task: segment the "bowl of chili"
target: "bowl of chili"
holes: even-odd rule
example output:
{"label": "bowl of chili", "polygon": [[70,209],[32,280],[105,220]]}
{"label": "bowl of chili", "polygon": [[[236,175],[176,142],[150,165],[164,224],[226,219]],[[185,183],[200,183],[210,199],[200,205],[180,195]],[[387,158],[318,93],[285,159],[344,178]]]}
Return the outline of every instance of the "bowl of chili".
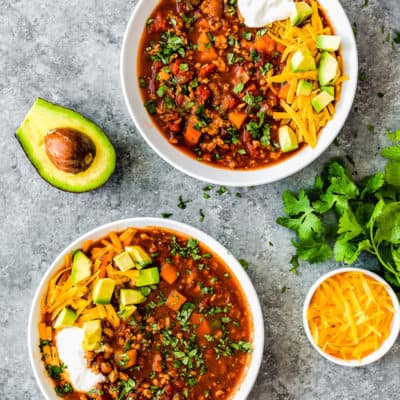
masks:
{"label": "bowl of chili", "polygon": [[[45,398],[54,400],[61,396],[68,400],[97,398],[101,392],[104,399],[117,394],[119,399],[143,398],[172,399],[223,399],[242,400],[246,399],[255,381],[261,364],[264,341],[264,329],[261,308],[255,289],[243,268],[228,250],[203,232],[184,224],[169,220],[150,218],[132,218],[111,223],[92,230],[69,245],[55,260],[47,271],[38,288],[31,307],[28,331],[28,343],[31,363],[36,379]],[[85,362],[86,368],[72,364],[71,355],[77,349],[60,347],[72,342],[78,336],[79,355]]]}
{"label": "bowl of chili", "polygon": [[[231,186],[253,186],[281,180],[305,168],[325,151],[338,135],[350,111],[357,86],[358,66],[357,49],[351,25],[338,0],[308,0],[314,14],[304,25],[292,27],[289,20],[276,22],[261,29],[248,29],[240,18],[234,1],[224,3],[213,0],[194,1],[149,0],[138,3],[128,23],[122,46],[120,70],[123,93],[128,110],[141,135],[157,154],[179,170],[202,181]],[[311,52],[313,66],[305,71],[293,72],[292,59],[305,52]],[[322,50],[317,42],[319,35],[335,35],[341,39],[340,49]],[[335,64],[338,73],[330,82],[320,77],[319,68],[324,58]]]}

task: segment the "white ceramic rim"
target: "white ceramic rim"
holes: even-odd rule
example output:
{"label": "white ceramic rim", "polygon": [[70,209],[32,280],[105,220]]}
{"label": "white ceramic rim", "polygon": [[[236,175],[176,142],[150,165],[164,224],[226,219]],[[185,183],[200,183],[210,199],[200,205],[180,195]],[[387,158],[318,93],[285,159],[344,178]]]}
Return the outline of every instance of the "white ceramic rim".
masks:
{"label": "white ceramic rim", "polygon": [[342,53],[344,65],[344,72],[350,79],[343,83],[341,99],[336,106],[336,112],[334,117],[326,126],[320,134],[316,148],[312,149],[308,146],[287,160],[266,168],[246,171],[242,170],[236,171],[218,168],[197,161],[170,144],[154,125],[143,104],[137,77],[137,55],[142,33],[142,27],[159,0],[140,0],[136,6],[131,16],[124,35],[121,53],[120,66],[120,72],[123,95],[130,115],[140,133],[151,148],[163,159],[182,172],[199,180],[218,185],[224,185],[234,187],[241,187],[254,186],[278,181],[294,174],[306,167],[315,160],[329,147],[341,130],[351,109],[356,92],[358,75],[358,59],[356,43],[351,25],[346,14],[338,0],[319,0],[321,5],[325,10],[336,32],[342,39]]}
{"label": "white ceramic rim", "polygon": [[[392,347],[396,341],[400,331],[400,306],[399,301],[395,293],[385,280],[373,272],[371,271],[359,268],[338,268],[324,275],[318,279],[310,289],[306,297],[303,308],[303,323],[306,334],[311,344],[318,352],[321,355],[328,360],[336,364],[347,367],[361,367],[372,363],[382,358]],[[312,297],[319,286],[326,280],[331,277],[346,272],[361,272],[383,284],[387,290],[392,300],[395,311],[390,334],[386,341],[382,344],[380,348],[360,361],[356,360],[351,360],[347,361],[329,355],[321,350],[313,340],[307,319],[307,313]]]}
{"label": "white ceramic rim", "polygon": [[40,304],[49,280],[53,274],[58,269],[67,253],[80,248],[86,240],[97,239],[114,230],[121,230],[131,227],[159,227],[169,229],[197,239],[217,254],[228,266],[242,288],[243,293],[246,298],[253,321],[253,350],[247,368],[239,385],[231,400],[245,400],[255,383],[261,365],[264,345],[264,326],[261,306],[255,289],[249,277],[235,257],[223,246],[217,241],[205,233],[191,226],[172,220],[146,217],[142,218],[131,218],[115,221],[98,227],[83,235],[73,242],[58,255],[45,274],[40,283],[34,297],[30,312],[28,327],[28,346],[30,360],[34,375],[42,393],[47,400],[59,400],[54,391],[54,386],[47,374],[44,367],[39,349],[39,334]]}

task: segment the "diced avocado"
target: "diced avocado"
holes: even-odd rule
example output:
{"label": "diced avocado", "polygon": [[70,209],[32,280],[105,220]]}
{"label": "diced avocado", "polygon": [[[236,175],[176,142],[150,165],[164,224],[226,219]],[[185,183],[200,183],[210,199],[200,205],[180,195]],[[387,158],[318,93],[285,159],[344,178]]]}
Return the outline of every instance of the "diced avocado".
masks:
{"label": "diced avocado", "polygon": [[141,270],[138,278],[135,283],[137,287],[140,287],[154,285],[159,283],[160,279],[159,271],[157,267],[151,267],[153,268],[149,268]]}
{"label": "diced avocado", "polygon": [[322,86],[321,88],[321,92],[325,91],[330,94],[330,95],[334,97],[335,95],[335,90],[334,86]]}
{"label": "diced avocado", "polygon": [[72,284],[75,285],[91,276],[92,261],[80,250],[79,250],[74,253],[73,258],[71,274]]}
{"label": "diced avocado", "polygon": [[126,306],[131,305],[140,304],[146,301],[146,298],[141,291],[133,289],[121,289],[120,292],[120,302],[121,306]]}
{"label": "diced avocado", "polygon": [[321,112],[324,108],[334,100],[334,97],[330,95],[327,91],[322,91],[324,92],[321,92],[311,100],[312,105],[317,113]]}
{"label": "diced avocado", "polygon": [[126,306],[120,306],[119,315],[121,319],[125,321],[129,319],[134,312],[136,311],[137,307],[134,305],[130,305]]}
{"label": "diced avocado", "polygon": [[28,113],[17,131],[16,136],[29,159],[42,178],[52,185],[63,190],[73,192],[83,192],[95,189],[104,184],[110,177],[114,171],[116,162],[116,154],[113,146],[102,130],[95,124],[80,114],[74,111],[38,98]]}
{"label": "diced avocado", "polygon": [[110,304],[113,294],[115,287],[115,282],[113,279],[107,278],[103,278],[98,280],[93,289],[93,302],[96,304]]}
{"label": "diced avocado", "polygon": [[77,315],[75,311],[70,308],[66,307],[62,309],[62,310],[58,315],[54,323],[54,329],[61,329],[67,327],[73,326],[77,318]]}
{"label": "diced avocado", "polygon": [[125,251],[114,257],[114,261],[120,270],[124,272],[135,267],[135,264],[130,255],[127,251]]}
{"label": "diced avocado", "polygon": [[341,40],[340,36],[334,35],[319,35],[316,40],[317,48],[323,50],[334,52],[338,50],[340,46]]}
{"label": "diced avocado", "polygon": [[84,336],[82,346],[85,351],[93,351],[97,350],[101,347],[102,333],[102,328],[100,320],[92,320],[84,323],[83,328],[84,332]]}
{"label": "diced avocado", "polygon": [[313,14],[313,10],[311,6],[308,3],[304,2],[296,2],[296,7],[295,12],[291,17],[291,24],[292,26],[296,26],[301,24],[305,21]]}
{"label": "diced avocado", "polygon": [[297,50],[293,55],[290,61],[290,65],[293,72],[304,72],[314,70],[316,69],[316,65],[315,60],[310,50],[306,47],[303,48],[298,50]]}
{"label": "diced avocado", "polygon": [[328,52],[324,52],[321,54],[321,58],[318,69],[318,76],[319,82],[321,86],[327,86],[333,84],[336,80],[340,73],[339,66],[337,59],[333,55]]}
{"label": "diced avocado", "polygon": [[294,131],[288,126],[281,126],[278,131],[279,141],[282,152],[289,152],[294,150],[298,148],[298,142],[297,137]]}
{"label": "diced avocado", "polygon": [[152,263],[152,259],[150,255],[140,246],[127,246],[125,249],[129,254],[132,258],[138,268],[140,269],[149,265]]}
{"label": "diced avocado", "polygon": [[313,83],[306,80],[300,80],[298,84],[296,94],[299,96],[303,95],[304,96],[310,96],[312,92],[313,88]]}

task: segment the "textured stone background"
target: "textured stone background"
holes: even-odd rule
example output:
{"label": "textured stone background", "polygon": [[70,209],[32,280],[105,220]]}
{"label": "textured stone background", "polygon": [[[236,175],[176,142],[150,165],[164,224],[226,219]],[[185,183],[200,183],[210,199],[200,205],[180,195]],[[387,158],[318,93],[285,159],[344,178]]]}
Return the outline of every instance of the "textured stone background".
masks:
{"label": "textured stone background", "polygon": [[[291,250],[290,234],[273,222],[281,213],[281,191],[311,184],[315,173],[331,156],[349,156],[354,160],[356,173],[361,176],[376,170],[383,163],[378,154],[380,146],[387,143],[383,130],[400,128],[400,44],[393,47],[385,40],[387,34],[399,29],[400,5],[398,0],[369,0],[369,5],[363,9],[364,0],[344,0],[343,4],[352,22],[356,24],[361,67],[367,79],[360,82],[354,108],[338,140],[319,160],[302,172],[277,184],[242,190],[243,199],[227,194],[207,200],[202,199],[202,183],[185,176],[168,165],[152,152],[138,134],[126,111],[121,94],[119,78],[119,52],[125,26],[135,5],[136,0],[70,0],[57,2],[48,0],[0,0],[0,283],[0,399],[42,399],[32,374],[27,355],[26,334],[29,307],[39,280],[56,255],[72,240],[92,228],[119,218],[135,216],[158,216],[163,211],[173,212],[176,219],[196,226],[218,239],[236,255],[249,261],[249,272],[262,302],[265,317],[266,345],[264,363],[250,400],[339,399],[397,399],[399,390],[400,349],[398,345],[381,361],[367,368],[345,369],[328,363],[312,350],[303,332],[300,308],[308,288],[323,272],[335,266],[333,262],[321,266],[303,266],[300,277],[288,273]],[[24,155],[14,136],[14,132],[37,95],[73,108],[98,122],[107,132],[117,148],[119,159],[116,173],[107,185],[94,193],[76,195],[60,192],[40,179]],[[180,192],[194,201],[185,210],[179,210],[176,206]],[[200,207],[206,213],[205,221],[200,223],[198,217]],[[368,131],[367,124],[375,125],[375,132]],[[378,98],[377,92],[385,93],[383,98]],[[283,285],[290,289],[281,294]]]}

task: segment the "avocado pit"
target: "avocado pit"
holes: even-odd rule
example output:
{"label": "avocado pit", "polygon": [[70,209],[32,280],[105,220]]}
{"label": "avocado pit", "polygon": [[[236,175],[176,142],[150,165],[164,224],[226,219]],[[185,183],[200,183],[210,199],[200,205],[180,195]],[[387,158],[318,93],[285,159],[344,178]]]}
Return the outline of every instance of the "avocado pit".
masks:
{"label": "avocado pit", "polygon": [[44,138],[45,147],[47,155],[52,163],[60,170],[68,173],[77,174],[88,169],[95,157],[96,153],[96,147],[90,137],[83,133],[72,128],[62,127],[64,128],[56,128],[49,131]]}

